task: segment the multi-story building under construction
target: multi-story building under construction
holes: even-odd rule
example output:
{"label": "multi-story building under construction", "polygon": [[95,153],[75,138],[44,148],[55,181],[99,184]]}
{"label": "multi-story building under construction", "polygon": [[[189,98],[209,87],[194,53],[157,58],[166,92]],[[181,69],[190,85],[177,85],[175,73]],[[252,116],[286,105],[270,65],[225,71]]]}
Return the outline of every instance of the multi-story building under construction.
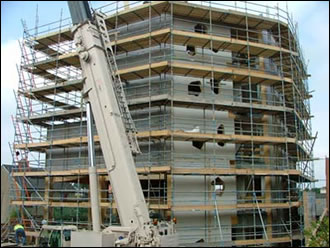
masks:
{"label": "multi-story building under construction", "polygon": [[[228,246],[263,245],[289,246],[304,245],[304,224],[308,220],[302,191],[313,181],[313,146],[315,138],[311,133],[308,81],[308,75],[294,26],[287,10],[250,3],[204,2],[192,3],[175,1],[115,2],[98,9],[107,15],[106,22],[117,63],[131,113],[138,131],[137,135],[142,154],[135,156],[136,167],[152,219],[176,218],[180,245],[205,245]],[[73,224],[81,228],[91,229],[91,221],[88,179],[88,159],[85,109],[81,94],[84,81],[70,28],[70,19],[61,19],[57,22],[24,30],[24,38],[21,44],[22,60],[18,69],[20,80],[17,95],[17,112],[13,120],[15,127],[15,139],[12,149],[14,165],[11,169],[14,182],[12,186],[12,204],[17,208],[17,215],[24,219],[28,235],[35,235],[43,219],[52,224]],[[119,224],[116,207],[95,128],[96,156],[98,171],[102,227]]]}

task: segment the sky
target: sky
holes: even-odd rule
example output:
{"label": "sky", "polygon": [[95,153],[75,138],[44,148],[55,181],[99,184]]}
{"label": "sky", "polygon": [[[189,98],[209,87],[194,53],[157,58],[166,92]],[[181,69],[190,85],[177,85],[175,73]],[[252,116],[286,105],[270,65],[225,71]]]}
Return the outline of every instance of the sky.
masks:
{"label": "sky", "polygon": [[[313,135],[318,131],[318,138],[315,143],[314,150],[314,157],[322,159],[314,162],[315,166],[315,178],[321,180],[315,184],[318,187],[325,185],[324,163],[324,157],[329,155],[329,1],[287,1],[289,12],[293,14],[293,18],[298,24],[298,35],[300,43],[303,49],[305,59],[308,64],[308,71],[311,76],[309,80],[309,90],[314,92],[311,101],[311,111],[314,118],[312,119]],[[20,49],[17,41],[22,39],[23,29],[21,20],[25,21],[26,25],[29,29],[35,27],[37,15],[38,17],[38,25],[47,24],[54,21],[59,21],[61,14],[64,19],[69,17],[68,7],[66,1],[1,1],[1,164],[12,164],[12,159],[9,147],[9,142],[12,143],[14,139],[14,129],[12,123],[11,116],[15,115],[16,107],[16,103],[13,91],[17,90],[18,80],[16,66],[20,61]],[[286,3],[283,1],[279,2],[273,1],[258,1],[258,3],[267,5],[271,7],[279,4],[279,7],[286,10]],[[89,3],[94,8],[108,4],[105,2],[92,2]],[[36,13],[38,8],[38,15]]]}

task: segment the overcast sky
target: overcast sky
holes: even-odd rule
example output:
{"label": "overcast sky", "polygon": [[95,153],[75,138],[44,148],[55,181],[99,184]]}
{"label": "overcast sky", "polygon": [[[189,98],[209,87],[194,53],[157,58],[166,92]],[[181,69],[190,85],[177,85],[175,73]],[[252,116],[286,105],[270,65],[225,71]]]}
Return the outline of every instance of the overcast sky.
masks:
{"label": "overcast sky", "polygon": [[[308,61],[308,71],[312,75],[309,80],[310,90],[314,90],[311,102],[311,110],[314,117],[312,120],[313,134],[318,130],[318,138],[315,144],[314,151],[314,156],[323,159],[315,162],[315,173],[317,179],[324,179],[324,156],[329,156],[329,2],[325,1],[315,1],[307,2],[293,1],[288,3],[289,10],[293,15],[294,20],[298,22],[299,32],[299,39],[304,51],[306,62]],[[39,25],[45,24],[59,20],[61,13],[64,18],[69,16],[68,8],[66,2],[37,1],[33,2],[26,1],[22,2],[16,1],[1,1],[1,163],[11,164],[12,160],[8,143],[12,143],[14,138],[14,131],[11,119],[11,115],[15,115],[16,105],[13,90],[17,90],[18,80],[16,66],[20,60],[20,51],[17,40],[22,38],[23,31],[21,19],[25,20],[28,28],[34,27],[36,18],[36,9],[38,5],[38,18]],[[259,3],[266,4],[271,7],[277,5],[277,1],[264,1]],[[104,5],[104,2],[90,2],[93,8]],[[280,8],[286,9],[286,2],[279,2]],[[320,181],[316,186],[325,185],[324,181]]]}

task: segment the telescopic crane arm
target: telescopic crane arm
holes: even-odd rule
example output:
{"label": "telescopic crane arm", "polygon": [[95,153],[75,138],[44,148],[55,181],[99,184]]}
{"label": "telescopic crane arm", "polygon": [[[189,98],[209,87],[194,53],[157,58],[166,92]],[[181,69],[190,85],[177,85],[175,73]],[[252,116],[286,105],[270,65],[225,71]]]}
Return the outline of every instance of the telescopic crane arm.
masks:
{"label": "telescopic crane arm", "polygon": [[[139,246],[159,246],[158,230],[151,224],[149,216],[148,210],[136,170],[132,152],[138,152],[139,150],[136,140],[134,124],[129,113],[120,79],[118,73],[115,58],[111,46],[104,18],[100,13],[95,12],[93,21],[87,2],[75,1],[68,1],[69,6],[74,26],[72,30],[74,36],[74,40],[79,57],[84,80],[83,93],[83,97],[86,103],[90,104],[98,133],[107,171],[109,175],[116,204],[120,220],[122,227],[128,234],[126,238],[117,242],[122,245],[134,243]],[[109,231],[117,231],[115,227],[109,227]]]}

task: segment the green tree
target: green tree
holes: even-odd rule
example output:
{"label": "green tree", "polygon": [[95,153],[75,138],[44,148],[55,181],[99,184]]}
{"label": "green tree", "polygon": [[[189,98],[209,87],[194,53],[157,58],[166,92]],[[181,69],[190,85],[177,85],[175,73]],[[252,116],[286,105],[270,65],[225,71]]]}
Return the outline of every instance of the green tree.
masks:
{"label": "green tree", "polygon": [[[311,223],[311,227],[306,230],[305,231],[305,240],[309,247],[329,247],[329,218],[325,217],[322,222],[318,221],[315,221]],[[313,235],[314,230],[316,229],[318,225],[319,225],[318,229],[315,235]]]}

